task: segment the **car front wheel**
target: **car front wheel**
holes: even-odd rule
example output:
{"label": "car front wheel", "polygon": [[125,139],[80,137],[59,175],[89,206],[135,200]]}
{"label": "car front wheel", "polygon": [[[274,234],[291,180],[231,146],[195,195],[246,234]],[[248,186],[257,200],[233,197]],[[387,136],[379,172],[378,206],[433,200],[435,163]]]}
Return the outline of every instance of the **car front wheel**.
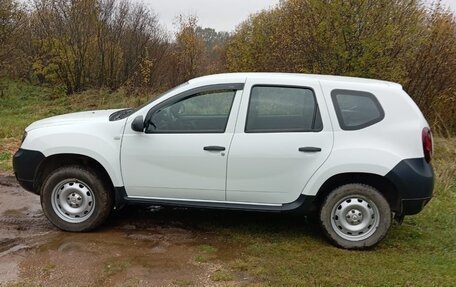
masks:
{"label": "car front wheel", "polygon": [[320,221],[324,232],[331,242],[337,246],[347,249],[364,249],[372,247],[379,243],[386,235],[391,225],[392,215],[390,207],[388,203],[378,190],[373,187],[362,184],[347,184],[334,189],[326,198],[321,206],[320,215]]}
{"label": "car front wheel", "polygon": [[41,203],[45,216],[57,227],[65,231],[78,232],[89,231],[97,227],[104,222],[109,215],[112,208],[111,194],[107,185],[96,172],[90,169],[78,166],[66,166],[58,169],[52,172],[45,180],[41,190]]}

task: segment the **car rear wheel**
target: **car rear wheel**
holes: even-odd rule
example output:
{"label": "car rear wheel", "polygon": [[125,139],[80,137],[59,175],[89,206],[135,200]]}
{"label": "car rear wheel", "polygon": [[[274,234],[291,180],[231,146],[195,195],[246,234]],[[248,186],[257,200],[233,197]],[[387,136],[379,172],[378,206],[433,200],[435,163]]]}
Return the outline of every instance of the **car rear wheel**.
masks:
{"label": "car rear wheel", "polygon": [[331,242],[337,246],[347,249],[364,249],[372,247],[379,243],[386,235],[391,225],[392,217],[391,209],[388,203],[378,190],[370,186],[362,184],[348,184],[339,187],[332,191],[326,198],[321,206],[320,215],[320,221],[324,232]]}
{"label": "car rear wheel", "polygon": [[109,215],[112,208],[112,202],[111,193],[108,186],[95,171],[84,167],[76,166],[66,166],[58,169],[52,172],[45,180],[40,192],[43,211],[47,218],[57,227],[65,231],[78,232],[89,231],[94,229],[104,222]]}

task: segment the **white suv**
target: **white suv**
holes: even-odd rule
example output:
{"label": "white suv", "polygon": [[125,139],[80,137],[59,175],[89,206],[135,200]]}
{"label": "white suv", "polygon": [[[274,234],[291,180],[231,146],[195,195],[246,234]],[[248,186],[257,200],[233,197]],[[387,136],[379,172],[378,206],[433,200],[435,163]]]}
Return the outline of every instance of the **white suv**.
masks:
{"label": "white suv", "polygon": [[430,163],[432,152],[432,138],[428,124],[419,109],[398,83],[345,77],[294,74],[238,73],[207,76],[191,80],[137,109],[109,110],[74,113],[37,121],[26,128],[23,143],[13,160],[16,177],[25,189],[40,195],[44,213],[55,226],[67,231],[89,231],[103,223],[112,210],[128,204],[163,205],[260,211],[285,211],[299,209],[308,212],[317,211],[324,231],[333,243],[343,248],[358,249],[374,246],[385,236],[391,224],[393,214],[400,222],[404,216],[419,213],[431,197],[435,178]]}

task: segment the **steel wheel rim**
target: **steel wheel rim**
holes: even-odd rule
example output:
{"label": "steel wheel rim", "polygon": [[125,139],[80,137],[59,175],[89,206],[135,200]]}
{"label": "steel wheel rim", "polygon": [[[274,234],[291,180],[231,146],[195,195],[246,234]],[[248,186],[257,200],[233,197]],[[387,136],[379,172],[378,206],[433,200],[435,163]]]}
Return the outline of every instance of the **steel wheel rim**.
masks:
{"label": "steel wheel rim", "polygon": [[340,200],[334,206],[331,213],[331,224],[334,231],[343,239],[351,241],[360,241],[368,238],[375,232],[379,225],[380,221],[380,216],[378,208],[372,201],[360,195],[350,195]]}
{"label": "steel wheel rim", "polygon": [[53,190],[51,196],[51,202],[54,212],[63,220],[70,223],[81,223],[88,219],[93,213],[95,209],[95,197],[88,185],[81,181],[76,179],[67,179],[57,184]]}

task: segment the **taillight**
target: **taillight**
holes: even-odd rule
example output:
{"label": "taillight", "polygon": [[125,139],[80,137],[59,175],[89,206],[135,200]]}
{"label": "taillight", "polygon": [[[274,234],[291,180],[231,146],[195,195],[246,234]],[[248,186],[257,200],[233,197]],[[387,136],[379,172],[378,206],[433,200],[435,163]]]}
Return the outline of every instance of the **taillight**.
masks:
{"label": "taillight", "polygon": [[427,128],[423,128],[422,133],[422,137],[423,149],[425,158],[428,163],[431,161],[433,152],[433,147],[431,130],[430,129],[426,127]]}

